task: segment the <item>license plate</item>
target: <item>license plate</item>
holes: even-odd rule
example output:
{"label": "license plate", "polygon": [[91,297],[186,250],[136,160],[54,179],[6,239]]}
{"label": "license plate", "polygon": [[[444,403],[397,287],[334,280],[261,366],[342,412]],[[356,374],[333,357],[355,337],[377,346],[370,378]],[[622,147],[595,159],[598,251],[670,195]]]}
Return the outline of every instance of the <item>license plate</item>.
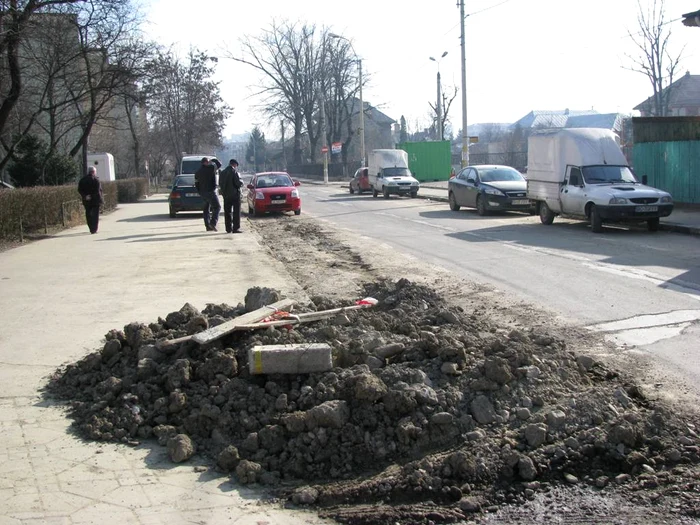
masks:
{"label": "license plate", "polygon": [[641,212],[639,213],[648,212],[657,212],[658,210],[658,206],[637,206],[635,209],[636,212]]}
{"label": "license plate", "polygon": [[284,204],[286,203],[286,199],[279,199],[277,200],[273,200],[272,199],[271,204]]}
{"label": "license plate", "polygon": [[517,200],[513,200],[512,203],[514,205],[529,205],[530,203],[531,202],[527,199],[521,199]]}
{"label": "license plate", "polygon": [[188,197],[197,197],[200,195],[197,193],[186,193],[185,196]]}

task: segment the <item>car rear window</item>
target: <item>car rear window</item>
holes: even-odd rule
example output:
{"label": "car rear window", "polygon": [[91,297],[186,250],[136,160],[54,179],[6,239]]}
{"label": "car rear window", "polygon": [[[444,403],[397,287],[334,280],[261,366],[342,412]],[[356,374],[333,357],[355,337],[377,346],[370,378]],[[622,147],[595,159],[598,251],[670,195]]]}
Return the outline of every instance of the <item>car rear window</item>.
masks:
{"label": "car rear window", "polygon": [[275,187],[289,187],[293,186],[292,180],[289,176],[285,175],[266,175],[257,177],[256,188]]}
{"label": "car rear window", "polygon": [[179,176],[176,180],[175,185],[176,187],[187,186],[194,186],[194,175],[191,175],[187,176]]}

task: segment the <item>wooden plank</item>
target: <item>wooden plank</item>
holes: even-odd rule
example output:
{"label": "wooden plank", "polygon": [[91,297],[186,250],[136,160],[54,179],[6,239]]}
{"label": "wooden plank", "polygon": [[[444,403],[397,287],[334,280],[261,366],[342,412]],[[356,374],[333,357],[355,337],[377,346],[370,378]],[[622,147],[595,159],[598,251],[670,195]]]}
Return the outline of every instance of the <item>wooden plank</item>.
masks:
{"label": "wooden plank", "polygon": [[297,302],[292,299],[283,299],[272,304],[242,315],[209,329],[193,335],[192,340],[200,344],[205,344],[216,340],[234,331],[237,326],[245,325],[258,322],[278,311],[284,311],[294,306]]}
{"label": "wooden plank", "polygon": [[282,319],[268,322],[252,323],[235,327],[234,331],[242,331],[294,325],[322,320],[327,319],[346,312],[367,308],[373,306],[372,304],[361,304],[327,310],[297,314],[287,319]]}

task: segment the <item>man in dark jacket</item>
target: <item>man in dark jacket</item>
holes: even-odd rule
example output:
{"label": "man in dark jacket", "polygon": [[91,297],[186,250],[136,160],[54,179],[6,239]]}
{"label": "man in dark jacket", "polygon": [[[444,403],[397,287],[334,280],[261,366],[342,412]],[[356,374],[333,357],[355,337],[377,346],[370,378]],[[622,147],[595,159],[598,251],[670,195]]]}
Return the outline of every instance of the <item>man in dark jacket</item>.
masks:
{"label": "man in dark jacket", "polygon": [[195,174],[195,179],[198,190],[204,201],[203,218],[205,225],[207,231],[217,231],[216,227],[220,210],[220,205],[216,191],[217,184],[216,180],[217,166],[221,166],[215,158],[211,163],[208,158],[202,158],[200,167]]}
{"label": "man in dark jacket", "polygon": [[224,203],[224,212],[225,224],[227,233],[240,233],[240,220],[241,198],[240,191],[242,184],[240,177],[237,171],[238,163],[236,159],[231,159],[228,166],[221,172],[219,184]]}
{"label": "man in dark jacket", "polygon": [[87,174],[80,179],[78,186],[78,192],[80,193],[85,210],[87,223],[91,234],[95,234],[98,229],[100,206],[103,202],[103,194],[100,181],[97,176],[96,167],[90,166]]}

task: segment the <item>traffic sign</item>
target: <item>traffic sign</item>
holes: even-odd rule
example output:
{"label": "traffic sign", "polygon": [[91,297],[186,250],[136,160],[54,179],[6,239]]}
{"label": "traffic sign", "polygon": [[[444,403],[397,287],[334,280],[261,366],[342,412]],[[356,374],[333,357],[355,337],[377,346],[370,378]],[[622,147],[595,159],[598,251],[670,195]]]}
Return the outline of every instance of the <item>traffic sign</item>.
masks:
{"label": "traffic sign", "polygon": [[321,151],[323,153],[327,153],[329,151],[327,146],[322,146]]}

